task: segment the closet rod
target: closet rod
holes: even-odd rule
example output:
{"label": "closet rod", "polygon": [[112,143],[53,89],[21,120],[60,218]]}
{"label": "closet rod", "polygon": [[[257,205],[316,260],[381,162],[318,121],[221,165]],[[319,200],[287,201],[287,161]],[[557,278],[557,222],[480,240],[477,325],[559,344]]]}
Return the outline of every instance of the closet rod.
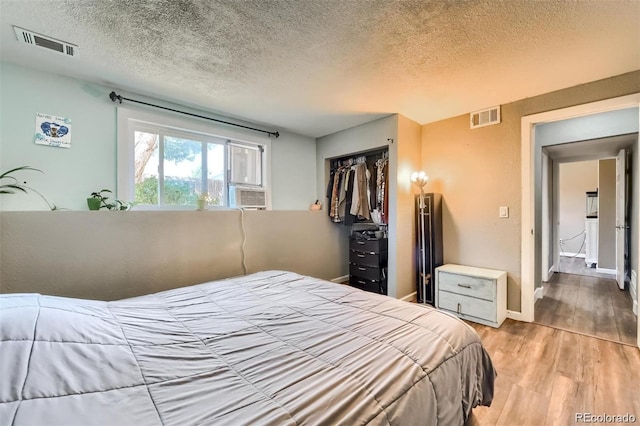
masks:
{"label": "closet rod", "polygon": [[275,136],[277,139],[279,136],[279,131],[273,132],[242,125],[213,118],[191,113],[170,108],[137,100],[132,99],[124,97],[115,93],[115,91],[113,91],[109,94],[109,98],[114,102],[118,101],[121,105],[123,100],[124,100],[149,106],[174,112],[195,117],[204,119],[229,125],[247,129],[254,131],[260,132]]}

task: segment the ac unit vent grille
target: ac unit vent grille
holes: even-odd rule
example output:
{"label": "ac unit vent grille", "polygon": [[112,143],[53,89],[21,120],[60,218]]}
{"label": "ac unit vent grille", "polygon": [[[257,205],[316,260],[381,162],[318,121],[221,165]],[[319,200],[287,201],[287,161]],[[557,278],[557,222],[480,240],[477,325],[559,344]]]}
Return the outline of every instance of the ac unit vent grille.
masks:
{"label": "ac unit vent grille", "polygon": [[240,187],[236,186],[229,186],[229,203],[231,207],[267,208],[267,203],[266,190],[261,188]]}
{"label": "ac unit vent grille", "polygon": [[471,129],[500,123],[500,105],[495,107],[490,108],[483,110],[470,113],[470,127]]}
{"label": "ac unit vent grille", "polygon": [[60,40],[14,26],[14,30],[16,34],[18,41],[27,44],[54,51],[69,56],[77,56],[77,46]]}
{"label": "ac unit vent grille", "polygon": [[242,190],[241,193],[241,201],[240,199],[242,205],[249,205],[253,206],[258,205],[262,206],[265,205],[265,193],[262,191],[246,190]]}

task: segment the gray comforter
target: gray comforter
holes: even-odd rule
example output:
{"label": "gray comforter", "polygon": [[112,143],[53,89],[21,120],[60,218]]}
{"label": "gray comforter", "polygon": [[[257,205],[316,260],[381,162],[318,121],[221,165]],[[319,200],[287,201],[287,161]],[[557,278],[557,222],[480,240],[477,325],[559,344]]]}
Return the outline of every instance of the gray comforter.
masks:
{"label": "gray comforter", "polygon": [[457,319],[436,310],[289,272],[271,271],[112,302],[105,302],[26,294],[0,295],[0,425],[198,425],[339,425],[462,425],[475,405],[491,403],[495,371],[474,330]]}

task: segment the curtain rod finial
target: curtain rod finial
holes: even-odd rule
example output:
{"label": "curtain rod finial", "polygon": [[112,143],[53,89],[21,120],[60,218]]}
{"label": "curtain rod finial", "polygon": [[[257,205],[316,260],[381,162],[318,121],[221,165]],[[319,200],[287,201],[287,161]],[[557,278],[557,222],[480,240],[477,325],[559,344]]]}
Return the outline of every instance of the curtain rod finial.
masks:
{"label": "curtain rod finial", "polygon": [[112,102],[116,102],[117,99],[121,105],[122,101],[122,96],[115,93],[115,91],[113,91],[109,94],[109,98],[110,98]]}

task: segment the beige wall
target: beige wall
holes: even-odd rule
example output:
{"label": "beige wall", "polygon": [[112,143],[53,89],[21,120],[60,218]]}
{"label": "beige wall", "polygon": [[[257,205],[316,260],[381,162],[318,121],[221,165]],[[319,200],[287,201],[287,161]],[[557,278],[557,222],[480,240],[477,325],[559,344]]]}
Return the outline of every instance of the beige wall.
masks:
{"label": "beige wall", "polygon": [[[627,74],[566,89],[503,105],[501,109],[502,119],[501,124],[470,130],[468,114],[424,125],[422,136],[422,163],[426,173],[433,178],[427,190],[442,193],[444,200],[443,218],[444,246],[444,262],[457,263],[498,269],[508,271],[508,309],[519,311],[521,295],[520,256],[521,236],[520,229],[521,183],[520,150],[521,140],[520,129],[523,116],[640,92],[640,70]],[[510,219],[498,219],[498,209],[501,205],[510,207]]]}
{"label": "beige wall", "polygon": [[598,193],[599,211],[598,261],[597,268],[616,270],[616,234],[615,230],[616,208],[616,159],[607,159],[598,161],[598,168],[599,172],[598,176],[599,182],[598,181],[599,195]]}
{"label": "beige wall", "polygon": [[397,157],[395,173],[392,172],[390,186],[395,180],[395,200],[390,200],[396,207],[396,214],[390,217],[390,228],[395,229],[396,240],[395,244],[397,252],[392,258],[395,264],[395,268],[389,268],[391,274],[395,270],[396,297],[400,298],[416,292],[415,233],[415,206],[414,195],[417,188],[411,182],[410,177],[412,172],[421,170],[421,125],[399,114],[398,119],[398,140],[391,146],[391,150],[397,152]]}
{"label": "beige wall", "polygon": [[[1,259],[0,292],[30,292],[91,299],[112,300],[156,292],[172,288],[243,274],[241,249],[242,243],[241,213],[237,211],[126,212],[0,212]],[[245,211],[244,215],[246,234],[246,263],[249,273],[269,269],[284,269],[326,279],[342,276],[340,268],[344,241],[337,237],[338,232],[321,212],[299,211]]]}
{"label": "beige wall", "polygon": [[[567,163],[560,163],[559,168],[559,194],[558,201],[559,207],[558,230],[559,239],[564,240],[561,244],[561,253],[571,256],[579,253],[584,255],[586,251],[585,237],[586,197],[586,191],[595,191],[598,187],[598,160]],[[577,238],[569,239],[580,234]]]}

